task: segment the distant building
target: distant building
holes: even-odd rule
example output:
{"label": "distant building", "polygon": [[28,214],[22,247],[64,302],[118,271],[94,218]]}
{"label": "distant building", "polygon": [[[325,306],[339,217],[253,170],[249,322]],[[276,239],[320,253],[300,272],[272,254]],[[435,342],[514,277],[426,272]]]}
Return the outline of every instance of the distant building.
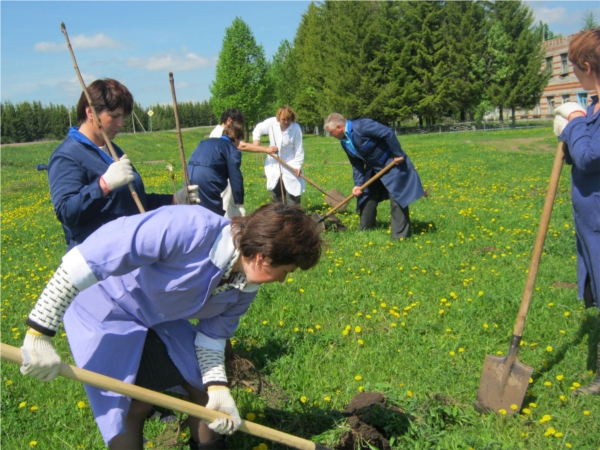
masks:
{"label": "distant building", "polygon": [[533,110],[527,111],[519,111],[517,115],[523,118],[546,118],[553,117],[555,108],[566,102],[576,102],[586,108],[588,107],[591,101],[590,97],[595,94],[595,91],[587,91],[582,88],[573,72],[573,68],[568,59],[568,47],[571,40],[575,35],[567,36],[549,40],[544,43],[546,53],[544,70],[550,71],[552,76],[543,92],[539,103]]}

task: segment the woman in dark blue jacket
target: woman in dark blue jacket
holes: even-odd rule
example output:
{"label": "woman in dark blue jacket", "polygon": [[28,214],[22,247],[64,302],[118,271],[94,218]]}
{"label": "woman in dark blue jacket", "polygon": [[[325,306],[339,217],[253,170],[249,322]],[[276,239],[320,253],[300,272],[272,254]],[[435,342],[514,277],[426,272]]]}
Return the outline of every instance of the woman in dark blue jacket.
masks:
{"label": "woman in dark blue jacket", "polygon": [[[81,243],[92,233],[102,225],[120,217],[137,214],[139,211],[126,184],[132,183],[145,210],[151,210],[167,205],[187,202],[184,188],[175,195],[147,194],[140,176],[135,170],[122,150],[113,143],[113,148],[121,160],[115,162],[109,152],[101,130],[95,121],[86,96],[82,93],[77,106],[77,117],[79,126],[70,128],[67,137],[51,155],[48,167],[48,174],[52,201],[56,215],[63,227],[68,250]],[[99,119],[108,138],[112,141],[123,126],[124,117],[132,113],[134,101],[130,92],[124,85],[113,79],[95,80],[87,88]],[[190,202],[197,203],[197,187],[189,186]]]}
{"label": "woman in dark blue jacket", "polygon": [[210,138],[200,142],[189,159],[188,168],[190,183],[198,186],[198,195],[200,199],[200,205],[219,215],[224,216],[223,200],[221,194],[227,186],[228,178],[231,185],[234,202],[236,206],[240,211],[241,215],[245,215],[243,177],[241,171],[241,152],[237,149],[245,134],[241,124],[233,122],[225,126],[221,138]]}
{"label": "woman in dark blue jacket", "polygon": [[[573,102],[565,102],[555,110],[555,131],[561,141],[569,144],[565,155],[565,162],[571,165],[572,199],[577,247],[577,270],[579,295],[585,302],[586,307],[596,306],[600,309],[600,104],[597,95],[591,97],[592,102],[586,109]],[[585,90],[600,93],[600,28],[580,33],[573,38],[569,45],[568,56],[573,65],[573,72]],[[577,395],[581,394],[600,395],[600,343],[598,343],[596,376],[592,382],[573,392]]]}

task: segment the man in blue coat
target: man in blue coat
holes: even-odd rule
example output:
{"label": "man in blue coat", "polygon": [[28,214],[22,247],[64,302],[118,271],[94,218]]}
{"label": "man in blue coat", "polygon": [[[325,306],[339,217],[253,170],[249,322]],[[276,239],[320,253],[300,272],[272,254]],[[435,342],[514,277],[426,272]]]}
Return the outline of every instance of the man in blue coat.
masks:
{"label": "man in blue coat", "polygon": [[[331,113],[326,120],[324,127],[329,134],[339,140],[348,157],[353,169],[354,185],[353,194],[357,199],[357,209],[360,214],[360,230],[375,229],[378,203],[390,198],[392,238],[401,238],[409,236],[410,231],[409,204],[424,196],[424,190],[418,174],[408,155],[403,151],[393,130],[371,119],[348,120],[338,113]],[[393,161],[397,162],[395,166],[378,180],[362,191],[358,188]]]}

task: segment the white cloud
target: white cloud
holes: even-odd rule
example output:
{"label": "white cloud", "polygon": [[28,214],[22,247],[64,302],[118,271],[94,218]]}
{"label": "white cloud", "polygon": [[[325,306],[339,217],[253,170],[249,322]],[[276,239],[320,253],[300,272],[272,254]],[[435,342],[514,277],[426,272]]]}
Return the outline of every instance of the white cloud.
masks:
{"label": "white cloud", "polygon": [[178,82],[176,84],[178,88],[186,88],[192,86],[192,84],[188,82]]}
{"label": "white cloud", "polygon": [[565,7],[550,8],[544,7],[536,8],[533,2],[529,3],[533,10],[534,14],[537,21],[541,20],[549,25],[564,22],[566,17],[568,17],[567,10]]}
{"label": "white cloud", "polygon": [[145,58],[130,58],[126,63],[128,67],[137,68],[153,71],[163,70],[168,71],[184,71],[196,69],[201,69],[215,64],[214,60],[210,60],[190,52],[184,54],[166,53],[161,53]]}
{"label": "white cloud", "polygon": [[[99,33],[94,36],[89,37],[82,34],[77,36],[72,37],[69,39],[74,50],[84,50],[105,48],[117,48],[122,47],[122,44],[107,36],[103,33]],[[57,52],[67,50],[66,42],[42,42],[34,44],[34,50],[40,52]]]}

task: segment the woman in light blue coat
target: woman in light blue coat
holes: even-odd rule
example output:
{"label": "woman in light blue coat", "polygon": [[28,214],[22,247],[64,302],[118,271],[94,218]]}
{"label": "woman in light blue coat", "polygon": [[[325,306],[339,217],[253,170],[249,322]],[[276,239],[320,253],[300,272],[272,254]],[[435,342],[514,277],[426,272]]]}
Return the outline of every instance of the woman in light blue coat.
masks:
{"label": "woman in light blue coat", "polygon": [[[165,207],[143,214],[117,219],[96,231],[85,242],[68,252],[27,319],[29,328],[22,347],[23,363],[20,371],[44,381],[51,381],[59,372],[60,358],[51,343],[63,317],[66,331],[76,364],[80,367],[157,391],[183,386],[192,401],[228,414],[232,419],[219,419],[208,425],[198,419],[190,418],[190,449],[221,449],[226,447],[219,435],[233,433],[240,425],[239,413],[229,391],[224,366],[225,340],[232,337],[241,317],[248,309],[262,283],[282,281],[298,267],[306,270],[318,263],[322,242],[313,222],[300,208],[274,203],[258,209],[250,215],[229,220],[197,206],[179,206]],[[142,449],[144,420],[152,405],[86,385],[91,407],[103,437],[110,449]],[[198,320],[197,325],[191,326],[191,319]]]}

